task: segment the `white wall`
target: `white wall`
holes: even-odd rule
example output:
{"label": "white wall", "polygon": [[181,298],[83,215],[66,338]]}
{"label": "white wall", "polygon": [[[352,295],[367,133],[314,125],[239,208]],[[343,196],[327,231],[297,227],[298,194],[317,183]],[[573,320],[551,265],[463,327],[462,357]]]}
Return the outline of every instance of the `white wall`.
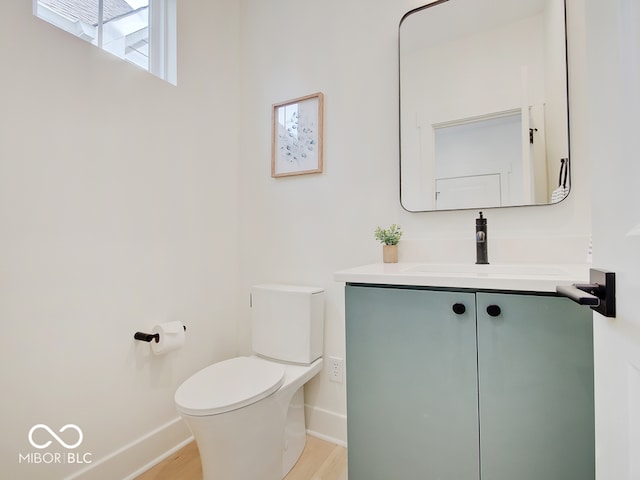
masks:
{"label": "white wall", "polygon": [[[353,0],[348,2],[275,1],[246,0],[243,15],[243,61],[244,95],[243,136],[239,164],[241,215],[241,311],[240,340],[244,352],[249,352],[248,291],[250,284],[270,280],[323,286],[327,291],[325,356],[344,357],[344,330],[343,285],[333,281],[334,270],[381,261],[381,249],[372,236],[376,226],[399,222],[407,233],[400,244],[400,259],[440,260],[445,254],[460,261],[475,261],[474,222],[477,211],[407,213],[400,207],[398,185],[398,123],[397,26],[402,15],[423,2]],[[570,21],[569,29],[572,85],[571,89],[574,190],[567,200],[558,205],[485,211],[489,221],[490,243],[498,238],[511,240],[509,254],[535,262],[571,253],[572,239],[590,233],[588,175],[584,147],[584,93],[579,81],[583,73],[582,0],[568,0]],[[318,91],[325,93],[325,168],[323,174],[276,179],[270,178],[270,117],[272,104]],[[307,387],[311,430],[345,441],[345,386],[329,382],[326,370]],[[500,253],[489,249],[495,260]],[[583,261],[587,246],[578,256]],[[452,252],[451,245],[460,246]]]}
{"label": "white wall", "polygon": [[[29,1],[4,2],[0,19],[0,306],[0,384],[3,390],[0,399],[0,477],[26,480],[63,478],[87,465],[19,465],[19,455],[34,451],[26,436],[33,425],[43,422],[56,431],[67,423],[77,424],[84,432],[84,443],[75,451],[92,453],[94,471],[82,478],[122,478],[189,436],[174,407],[173,395],[180,382],[207,363],[236,354],[237,224],[236,120],[238,116],[238,6],[233,2],[194,0],[179,3],[179,84],[177,88],[33,17]],[[149,330],[156,322],[176,319],[188,324],[188,346],[163,358],[149,356],[149,345],[132,340],[135,330]],[[52,440],[43,430],[39,441]]]}
{"label": "white wall", "polygon": [[[343,285],[333,281],[334,270],[380,261],[381,248],[373,238],[374,227],[399,222],[406,232],[400,246],[400,259],[438,260],[446,254],[465,262],[474,256],[474,211],[409,214],[399,206],[398,169],[397,27],[402,14],[422,2],[405,0],[296,1],[192,1],[178,2],[179,79],[175,88],[32,17],[30,2],[6,2],[0,20],[0,315],[4,331],[0,337],[2,432],[0,436],[0,477],[13,479],[64,478],[79,468],[73,465],[18,465],[18,454],[30,449],[26,435],[33,424],[78,424],[86,435],[82,448],[104,463],[82,478],[120,478],[177,443],[186,434],[173,406],[173,393],[180,382],[197,369],[250,348],[248,294],[251,283],[274,281],[323,286],[327,293],[325,355],[344,357]],[[582,28],[582,0],[569,0],[571,23],[572,131],[574,192],[558,206],[488,210],[491,247],[497,239],[517,238],[512,253],[540,258],[563,249],[565,239],[590,232],[588,176],[585,154]],[[270,173],[271,104],[318,91],[325,93],[325,173],[272,180]],[[340,441],[346,441],[344,384],[329,383],[325,372],[307,388],[311,430]],[[173,318],[188,323],[188,346],[164,358],[154,358],[131,338],[134,332]],[[517,247],[555,238],[554,247],[535,252]],[[457,252],[433,245],[459,245]]]}

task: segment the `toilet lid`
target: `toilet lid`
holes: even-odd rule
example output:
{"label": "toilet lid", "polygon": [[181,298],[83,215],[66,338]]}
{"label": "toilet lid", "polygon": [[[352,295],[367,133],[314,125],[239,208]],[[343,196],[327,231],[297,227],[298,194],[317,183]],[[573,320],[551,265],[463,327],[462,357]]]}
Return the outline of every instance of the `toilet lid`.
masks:
{"label": "toilet lid", "polygon": [[185,414],[196,416],[202,416],[213,415],[230,411],[252,404],[276,391],[283,384],[285,368],[281,365],[254,357],[236,357],[209,366],[197,372],[184,382],[176,391],[175,400],[178,407]]}

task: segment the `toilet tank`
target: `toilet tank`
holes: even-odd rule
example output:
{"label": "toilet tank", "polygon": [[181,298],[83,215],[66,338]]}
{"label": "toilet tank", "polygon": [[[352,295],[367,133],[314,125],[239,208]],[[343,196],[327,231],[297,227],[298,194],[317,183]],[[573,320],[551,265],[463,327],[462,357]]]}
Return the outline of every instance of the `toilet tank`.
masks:
{"label": "toilet tank", "polygon": [[317,287],[312,287],[277,284],[262,284],[251,287],[251,306],[252,344],[254,353],[270,358],[291,363],[306,364],[311,363],[322,355],[323,347],[324,303],[324,289]]}

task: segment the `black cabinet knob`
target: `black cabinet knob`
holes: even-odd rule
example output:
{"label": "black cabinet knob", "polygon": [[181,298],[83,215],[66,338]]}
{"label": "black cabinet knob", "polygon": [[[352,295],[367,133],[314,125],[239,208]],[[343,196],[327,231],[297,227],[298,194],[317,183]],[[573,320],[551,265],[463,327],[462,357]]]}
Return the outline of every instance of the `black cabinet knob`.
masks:
{"label": "black cabinet knob", "polygon": [[501,313],[501,308],[497,305],[489,305],[486,310],[486,311],[489,316],[496,317],[500,315]]}
{"label": "black cabinet knob", "polygon": [[457,303],[452,306],[452,308],[453,312],[459,315],[465,313],[466,309],[465,305],[460,303]]}

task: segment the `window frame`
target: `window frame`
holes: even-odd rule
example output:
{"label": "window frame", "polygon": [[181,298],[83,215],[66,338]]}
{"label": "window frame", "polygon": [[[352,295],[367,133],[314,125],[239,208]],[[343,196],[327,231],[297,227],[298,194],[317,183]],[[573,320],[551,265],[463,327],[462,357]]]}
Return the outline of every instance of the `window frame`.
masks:
{"label": "window frame", "polygon": [[62,15],[36,0],[32,0],[34,16],[92,44],[97,47],[141,68],[172,84],[177,86],[177,36],[176,25],[177,11],[176,0],[149,0],[147,25],[148,31],[148,64],[147,68],[129,59],[111,51],[104,44],[104,0],[97,0],[97,23],[95,27],[95,37],[81,28],[74,28],[74,24],[81,24],[64,18]]}

